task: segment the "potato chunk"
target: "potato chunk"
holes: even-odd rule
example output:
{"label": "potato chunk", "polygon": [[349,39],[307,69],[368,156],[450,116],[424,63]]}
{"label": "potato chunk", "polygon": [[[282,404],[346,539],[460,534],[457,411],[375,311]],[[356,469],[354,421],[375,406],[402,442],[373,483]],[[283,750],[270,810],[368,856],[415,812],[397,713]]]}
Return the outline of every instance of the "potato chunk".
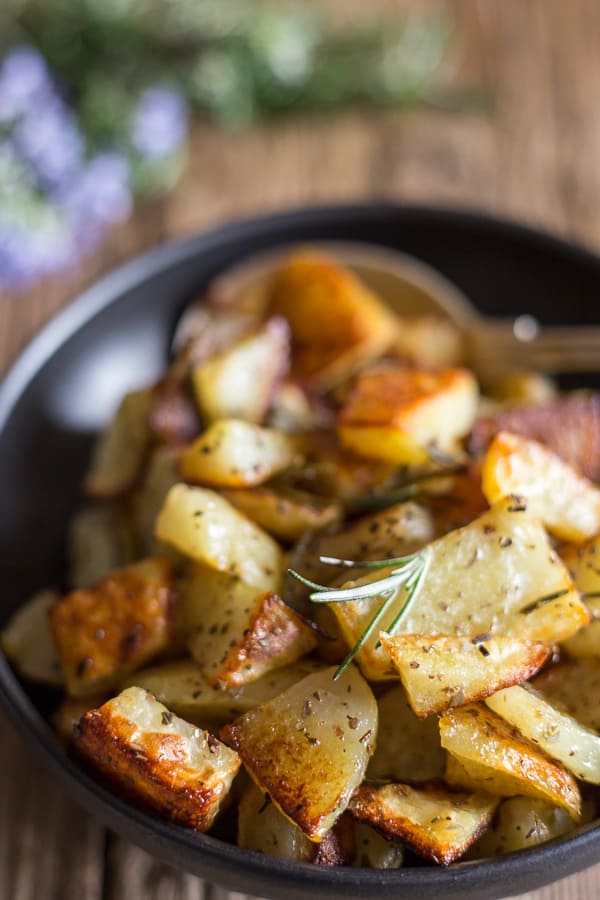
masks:
{"label": "potato chunk", "polygon": [[465,369],[449,369],[436,373],[426,370],[414,370],[398,367],[363,373],[356,380],[338,418],[338,433],[342,445],[358,454],[396,464],[426,464],[435,451],[449,453],[456,452],[456,442],[468,432],[474,420],[477,406],[477,385],[473,375]]}
{"label": "potato chunk", "polygon": [[321,529],[340,519],[342,514],[340,505],[334,501],[319,497],[303,491],[265,486],[248,489],[223,489],[220,494],[237,509],[277,539],[289,543],[296,541],[309,530]]}
{"label": "potato chunk", "polygon": [[319,844],[312,842],[299,827],[286,818],[264,793],[252,782],[243,794],[239,807],[238,828],[238,846],[284,859],[307,862],[319,865],[349,865],[355,856],[353,825],[352,821],[341,817]]}
{"label": "potato chunk", "polygon": [[153,555],[165,551],[166,545],[155,538],[154,533],[156,520],[168,492],[176,483],[180,482],[179,467],[180,449],[172,447],[159,447],[151,455],[140,487],[133,500],[132,519],[136,534],[136,540],[143,555]]}
{"label": "potato chunk", "polygon": [[239,340],[230,347],[200,362],[192,369],[191,378],[199,408],[205,420],[212,422],[220,419],[233,417],[260,424],[265,418],[277,387],[286,373],[289,365],[289,330],[285,321],[278,316],[269,320],[260,330]]}
{"label": "potato chunk", "polygon": [[408,702],[404,688],[398,683],[378,699],[379,719],[376,749],[369,763],[366,777],[372,780],[381,780],[415,784],[441,779],[445,771],[446,753],[441,746],[437,717],[419,719],[412,710]]}
{"label": "potato chunk", "polygon": [[276,542],[260,528],[236,510],[218,494],[210,490],[176,483],[169,491],[159,514],[155,531],[156,537],[172,545],[185,555],[216,570],[240,577],[245,583],[264,591],[277,590],[280,584],[282,569],[282,553]]}
{"label": "potato chunk", "polygon": [[521,797],[517,796],[503,801],[498,808],[494,821],[490,827],[474,846],[469,854],[469,858],[479,859],[496,856],[540,845],[554,838],[562,836],[574,830],[574,822],[563,809],[529,797]]}
{"label": "potato chunk", "polygon": [[136,685],[145,688],[167,707],[186,720],[206,728],[223,725],[262,703],[272,699],[308,675],[323,670],[323,665],[312,660],[302,660],[285,667],[273,670],[252,683],[229,689],[216,690],[210,686],[197,663],[189,658],[161,664],[138,672],[128,678],[124,686]]}
{"label": "potato chunk", "polygon": [[149,419],[153,401],[153,390],[143,389],[126,394],[120,404],[114,417],[105,430],[98,438],[93,451],[89,468],[84,479],[84,490],[89,496],[97,498],[108,498],[122,495],[132,488],[141,473],[151,441],[151,433]]}
{"label": "potato chunk", "polygon": [[47,589],[35,594],[23,605],[14,612],[0,635],[0,645],[6,656],[22,676],[30,680],[55,686],[63,685],[63,678],[57,650],[50,627],[50,610],[60,599],[58,592]]}
{"label": "potato chunk", "polygon": [[533,683],[534,688],[553,705],[567,712],[583,725],[600,732],[600,659],[584,658],[576,660],[568,660],[546,670],[536,677]]}
{"label": "potato chunk", "polygon": [[380,636],[383,648],[399,672],[411,706],[417,715],[423,717],[487,697],[502,688],[521,683],[533,675],[548,657],[550,650],[545,644],[515,638],[480,635],[472,639],[441,635],[434,636],[407,634],[390,635],[383,632]]}
{"label": "potato chunk", "polygon": [[58,601],[51,610],[51,623],[68,692],[74,696],[84,696],[105,691],[115,686],[129,673],[145,664],[169,646],[174,630],[174,591],[172,567],[166,558],[150,558],[110,573],[91,587],[75,590]]}
{"label": "potato chunk", "polygon": [[293,440],[282,432],[260,427],[240,419],[224,419],[214,423],[183,451],[180,463],[181,474],[188,481],[220,487],[252,487],[263,483],[290,465],[297,453]]}
{"label": "potato chunk", "polygon": [[569,772],[540,752],[534,744],[522,737],[499,717],[482,705],[468,705],[446,713],[440,720],[441,745],[450,753],[445,779],[452,787],[475,790],[480,789],[502,796],[523,795],[541,799],[550,804],[563,807],[576,823],[581,819],[581,797],[576,782]]}
{"label": "potato chunk", "polygon": [[402,867],[404,859],[404,850],[402,844],[388,839],[371,827],[359,821],[355,821],[355,835],[356,855],[352,866],[359,868],[384,869],[396,869]]}
{"label": "potato chunk", "polygon": [[358,789],[351,803],[350,810],[354,816],[376,828],[388,837],[403,841],[419,855],[443,865],[448,865],[460,857],[487,827],[498,804],[498,799],[482,791],[470,794],[453,793],[442,787],[415,788],[404,784],[391,784],[380,786],[365,784]]}
{"label": "potato chunk", "polygon": [[201,566],[195,566],[191,570],[182,588],[181,606],[184,626],[190,635],[188,645],[192,654],[210,685],[219,688],[239,686],[253,681],[275,668],[285,666],[296,661],[314,648],[317,642],[313,628],[305,621],[275,593],[258,591],[240,580]]}
{"label": "potato chunk", "polygon": [[237,750],[253,778],[261,789],[268,793],[277,807],[313,841],[319,842],[346,808],[355,789],[361,782],[375,743],[377,727],[377,705],[369,687],[357,670],[352,666],[337,681],[333,681],[334,667],[307,677],[274,699],[247,713],[220,731],[224,741]]}
{"label": "potato chunk", "polygon": [[[525,504],[516,498],[504,500],[463,528],[451,532],[429,545],[430,560],[419,595],[401,622],[397,633],[467,636],[502,635],[548,643],[566,639],[589,621],[589,613],[580,599],[566,569],[552,548],[545,532],[538,520],[529,515]],[[368,599],[330,604],[349,646],[354,646],[384,601],[380,596]],[[384,649],[375,647],[379,635],[373,634],[356,658],[368,678],[378,680],[397,676]],[[406,602],[406,590],[400,589],[379,627],[385,631]],[[391,570],[386,568],[348,583],[344,586],[367,584],[386,576]]]}
{"label": "potato chunk", "polygon": [[600,784],[600,736],[582,725],[569,715],[557,709],[549,702],[531,689],[517,686],[499,691],[486,700],[486,705],[554,759],[560,762],[580,780],[594,784]]}
{"label": "potato chunk", "polygon": [[146,691],[138,687],[130,687],[98,709],[87,712],[80,721],[75,739],[75,748],[91,764],[129,796],[142,801],[167,818],[202,832],[210,828],[240,766],[239,756],[212,735],[178,718]]}
{"label": "potato chunk", "polygon": [[584,596],[584,601],[591,615],[591,621],[573,636],[565,641],[562,646],[570,656],[577,658],[600,657],[600,537],[596,537],[579,546],[568,545],[559,549],[560,556],[570,572],[577,587]]}
{"label": "potato chunk", "polygon": [[530,511],[539,517],[550,532],[561,539],[580,543],[600,533],[600,490],[573,469],[554,453],[535,441],[506,432],[500,432],[494,438],[487,451],[482,467],[482,489],[490,504],[509,494],[518,494],[526,498]]}
{"label": "potato chunk", "polygon": [[269,299],[271,312],[284,317],[290,325],[292,337],[292,374],[322,389],[332,386],[345,377],[359,365],[383,352],[393,341],[398,328],[396,317],[358,277],[325,254],[307,250],[292,255],[273,280]]}
{"label": "potato chunk", "polygon": [[69,583],[72,588],[84,587],[94,583],[108,572],[127,564],[135,558],[134,536],[131,522],[126,512],[119,504],[103,503],[84,507],[74,514],[69,523],[68,540]]}

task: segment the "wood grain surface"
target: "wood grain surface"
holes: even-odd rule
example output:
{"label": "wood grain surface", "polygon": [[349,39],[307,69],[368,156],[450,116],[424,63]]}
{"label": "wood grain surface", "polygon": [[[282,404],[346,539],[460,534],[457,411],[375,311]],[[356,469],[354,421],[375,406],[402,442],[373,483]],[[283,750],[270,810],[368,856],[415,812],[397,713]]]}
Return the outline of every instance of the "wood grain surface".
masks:
{"label": "wood grain surface", "polygon": [[[358,113],[277,124],[238,135],[225,135],[207,126],[199,127],[192,138],[188,174],[169,198],[141,208],[126,225],[115,231],[80,271],[42,285],[19,297],[0,297],[0,370],[4,370],[33,332],[84,285],[129,256],[162,241],[236,217],[300,204],[382,197],[403,201],[482,208],[551,229],[600,249],[600,117],[597,110],[600,81],[600,3],[596,0],[441,0],[417,3],[413,0],[329,0],[334,14],[343,20],[380,8],[404,9],[429,7],[447,9],[456,20],[458,45],[454,67],[456,80],[483,85],[488,100],[483,110],[459,113],[429,109],[408,112]],[[226,900],[226,892],[159,864],[145,853],[109,833],[74,805],[62,788],[51,782],[4,720],[0,718],[0,900]],[[522,900],[590,900],[600,897],[600,865],[541,890],[523,896]]]}

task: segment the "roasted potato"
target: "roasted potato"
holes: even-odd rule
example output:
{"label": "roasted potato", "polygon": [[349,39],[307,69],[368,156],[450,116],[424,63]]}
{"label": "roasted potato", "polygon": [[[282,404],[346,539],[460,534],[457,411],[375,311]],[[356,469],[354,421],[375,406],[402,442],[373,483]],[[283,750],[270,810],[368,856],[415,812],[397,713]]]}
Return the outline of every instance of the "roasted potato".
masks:
{"label": "roasted potato", "polygon": [[344,447],[360,455],[399,465],[407,464],[420,465],[427,464],[436,453],[456,454],[458,440],[468,433],[472,426],[477,408],[477,384],[472,374],[464,369],[448,369],[438,373],[427,370],[413,370],[400,367],[390,367],[364,373],[358,377],[339,415],[337,428],[340,440]]}
{"label": "roasted potato", "polygon": [[68,568],[69,573],[68,582],[71,588],[85,587],[93,583],[110,571],[132,562],[136,556],[135,537],[133,524],[127,510],[117,503],[104,503],[81,507],[70,520],[67,540]]}
{"label": "roasted potato", "polygon": [[575,826],[569,815],[561,808],[533,798],[516,796],[502,801],[496,813],[493,823],[472,848],[467,858],[480,859],[497,856],[536,846],[573,831]]}
{"label": "roasted potato", "polygon": [[153,400],[153,391],[149,389],[143,389],[125,394],[112,420],[97,440],[92,455],[89,467],[84,479],[84,490],[91,497],[102,499],[117,497],[131,490],[140,476],[148,453],[152,437],[149,421]]}
{"label": "roasted potato", "polygon": [[308,676],[271,701],[260,705],[221,730],[222,739],[239,753],[246,767],[262,791],[268,794],[279,809],[313,841],[320,842],[348,805],[354,790],[361,782],[375,744],[377,728],[377,705],[369,687],[357,670],[351,666],[337,681],[333,680],[334,669]]}
{"label": "roasted potato", "polygon": [[567,660],[545,670],[532,681],[533,687],[554,706],[569,714],[584,726],[600,733],[600,659],[584,658],[576,660]]}
{"label": "roasted potato", "polygon": [[383,632],[380,637],[383,648],[399,672],[411,706],[417,716],[424,717],[488,697],[503,688],[526,681],[538,670],[548,657],[551,648],[544,644],[512,637],[481,635],[471,638],[442,635],[432,636],[409,634],[390,635]]}
{"label": "roasted potato", "polygon": [[113,689],[127,674],[144,665],[168,648],[174,634],[174,611],[175,595],[172,565],[167,558],[146,559],[108,574],[94,585],[71,592],[54,604],[50,612],[51,625],[68,693],[75,697],[91,695]]}
{"label": "roasted potato", "polygon": [[342,518],[342,506],[334,501],[301,491],[283,487],[262,486],[248,489],[223,489],[220,494],[237,509],[278,540],[289,543],[296,541],[308,531],[322,529]]}
{"label": "roasted potato", "polygon": [[132,523],[139,552],[143,555],[153,555],[168,552],[172,548],[155,538],[154,533],[156,520],[168,492],[181,478],[179,472],[180,447],[159,447],[154,450],[148,462],[143,479],[132,503]]}
{"label": "roasted potato", "polygon": [[54,590],[46,589],[35,594],[23,605],[14,612],[0,635],[0,646],[8,658],[22,676],[32,681],[60,687],[64,682],[60,663],[50,624],[50,610],[60,599],[60,594]]}
{"label": "roasted potato", "polygon": [[563,808],[577,824],[581,819],[581,796],[574,777],[561,766],[547,757],[532,743],[521,736],[498,716],[482,705],[467,705],[445,713],[440,720],[441,743],[449,754],[445,779],[450,786],[461,789],[482,790],[501,796],[526,795]]}
{"label": "roasted potato", "polygon": [[218,494],[211,490],[179,484],[174,485],[169,491],[157,518],[155,536],[173,546],[186,556],[213,569],[238,577],[247,584],[260,590],[269,591],[277,590],[281,582],[282,570],[282,555],[279,546],[269,535],[239,512]]}
{"label": "roasted potato", "polygon": [[240,766],[239,756],[212,735],[178,718],[146,691],[138,687],[130,687],[98,709],[91,710],[82,717],[76,730],[74,745],[77,751],[126,794],[149,805],[167,818],[202,832],[210,828]]}
{"label": "roasted potato", "polygon": [[229,418],[236,418],[259,424],[264,421],[275,393],[288,368],[289,362],[289,330],[285,320],[275,316],[254,333],[239,340],[231,346],[200,362],[192,369],[191,378],[199,408],[204,419],[209,422]]}
{"label": "roasted potato", "polygon": [[517,494],[526,498],[530,511],[539,517],[549,531],[560,539],[580,543],[600,533],[600,490],[573,469],[558,456],[538,442],[506,432],[500,432],[493,439],[484,458],[482,470],[482,489],[489,502],[493,503],[505,496]]}
{"label": "roasted potato", "polygon": [[217,487],[253,487],[261,484],[289,466],[296,456],[296,448],[292,439],[286,434],[241,420],[229,418],[213,423],[197,440],[183,451],[180,461],[180,473],[186,481]]}
{"label": "roasted potato", "polygon": [[469,794],[450,792],[447,788],[436,786],[418,788],[396,783],[380,786],[367,783],[358,788],[351,802],[350,810],[360,821],[368,823],[390,838],[400,840],[421,856],[446,866],[460,857],[482,833],[489,823],[499,800],[482,791]]}

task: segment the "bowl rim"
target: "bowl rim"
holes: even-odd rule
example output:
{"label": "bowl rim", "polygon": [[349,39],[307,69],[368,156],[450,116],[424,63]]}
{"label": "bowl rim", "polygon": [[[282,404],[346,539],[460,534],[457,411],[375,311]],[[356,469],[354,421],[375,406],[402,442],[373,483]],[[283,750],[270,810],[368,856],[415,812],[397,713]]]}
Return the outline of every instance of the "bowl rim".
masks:
{"label": "bowl rim", "polygon": [[[557,838],[541,846],[482,861],[459,862],[446,869],[439,867],[418,867],[384,871],[343,867],[333,868],[293,862],[238,848],[210,835],[201,835],[133,806],[89,776],[65,751],[60,741],[32,703],[0,649],[0,704],[21,736],[84,807],[139,844],[171,864],[179,864],[168,851],[173,842],[183,850],[196,851],[213,877],[244,891],[249,879],[261,884],[274,896],[289,896],[321,889],[329,895],[363,896],[384,888],[405,897],[434,889],[458,897],[449,889],[469,891],[481,887],[482,878],[491,890],[522,889],[535,881],[538,887],[592,864],[594,849],[600,849],[600,831],[596,822],[577,830],[575,835]],[[245,218],[165,243],[141,254],[96,281],[49,319],[19,354],[0,383],[0,437],[29,382],[71,336],[103,310],[118,302],[121,296],[197,254],[209,255],[211,250],[264,234],[272,237],[287,228],[346,221],[433,217],[450,225],[459,222],[475,225],[571,256],[574,262],[596,267],[600,281],[600,257],[590,249],[545,230],[473,209],[374,201],[369,202],[305,206]],[[294,891],[290,893],[290,879],[294,880]],[[527,870],[527,884],[522,880]]]}

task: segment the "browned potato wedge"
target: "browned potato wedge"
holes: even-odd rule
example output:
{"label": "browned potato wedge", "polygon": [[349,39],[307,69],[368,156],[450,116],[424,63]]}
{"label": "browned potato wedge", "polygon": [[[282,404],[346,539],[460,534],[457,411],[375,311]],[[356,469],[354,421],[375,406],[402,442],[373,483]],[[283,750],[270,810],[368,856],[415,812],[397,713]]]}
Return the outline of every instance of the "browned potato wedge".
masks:
{"label": "browned potato wedge", "polygon": [[576,660],[567,660],[542,672],[532,683],[535,689],[554,706],[568,713],[584,726],[600,732],[600,659],[585,658]]}
{"label": "browned potato wedge", "polygon": [[485,701],[487,706],[517,729],[525,737],[537,745],[549,756],[561,763],[580,780],[594,784],[600,784],[600,736],[579,723],[574,718],[558,709],[531,688],[516,686],[499,691]]}
{"label": "browned potato wedge", "polygon": [[[451,532],[429,545],[429,562],[420,593],[403,619],[398,632],[409,634],[440,634],[472,637],[480,634],[501,635],[548,643],[566,639],[589,621],[589,613],[581,601],[565,567],[552,549],[547,536],[539,521],[530,515],[523,501],[509,498],[500,502],[464,528]],[[381,596],[370,599],[331,604],[348,645],[354,646],[383,602]],[[379,680],[397,676],[384,650],[375,646],[379,636],[373,634],[356,658],[368,679]],[[381,620],[380,629],[386,630],[406,601],[405,589],[400,589],[389,611]],[[361,585],[383,578],[392,570],[385,568],[346,584]]]}
{"label": "browned potato wedge", "polygon": [[164,552],[167,545],[155,538],[154,533],[156,520],[168,492],[173,486],[181,480],[179,470],[180,449],[172,447],[157,447],[151,455],[140,487],[133,500],[132,519],[138,545],[143,556]]}
{"label": "browned potato wedge", "polygon": [[439,635],[433,636],[410,634],[391,635],[382,632],[380,637],[383,648],[399,672],[412,708],[418,716],[425,717],[487,697],[502,688],[526,681],[538,670],[548,657],[551,648],[544,644],[511,637],[492,637],[488,635],[479,635],[473,638]]}
{"label": "browned potato wedge", "polygon": [[82,508],[70,519],[67,542],[69,574],[69,585],[73,588],[84,587],[94,583],[108,572],[125,565],[135,559],[135,539],[131,520],[125,509],[116,504],[104,503]]}
{"label": "browned potato wedge", "polygon": [[220,726],[265,702],[274,698],[308,675],[323,670],[323,665],[315,661],[306,659],[272,671],[252,683],[231,689],[216,690],[209,685],[197,663],[189,658],[159,665],[137,672],[126,680],[124,687],[135,685],[145,688],[162,703],[181,717],[202,727],[209,728],[216,724]]}
{"label": "browned potato wedge", "polygon": [[327,388],[337,383],[353,371],[359,365],[375,357],[389,347],[397,331],[397,318],[364,283],[326,254],[308,250],[292,255],[274,279],[270,294],[270,308],[273,313],[283,316],[289,322],[292,336],[292,374],[321,388]]}
{"label": "browned potato wedge", "polygon": [[141,474],[151,442],[151,433],[149,425],[149,417],[153,401],[153,389],[143,389],[126,394],[120,404],[112,420],[96,441],[89,467],[84,480],[84,490],[89,496],[97,498],[110,498],[119,496],[129,491],[135,484]]}
{"label": "browned potato wedge", "polygon": [[538,442],[506,432],[500,432],[494,438],[487,451],[482,467],[482,489],[489,502],[493,503],[505,496],[518,494],[526,498],[531,512],[539,517],[552,534],[564,540],[580,543],[600,533],[600,490],[573,469],[558,456]]}
{"label": "browned potato wedge", "polygon": [[550,840],[564,835],[574,830],[575,825],[563,808],[549,805],[545,802],[528,797],[513,797],[502,802],[498,809],[493,823],[472,848],[469,854],[469,858],[483,859],[517,851],[540,845]]}
{"label": "browned potato wedge", "polygon": [[76,750],[124,793],[149,805],[165,817],[199,831],[206,831],[212,824],[240,766],[239,756],[212,735],[178,718],[146,691],[132,686],[98,709],[87,712],[80,721],[75,739]]}
{"label": "browned potato wedge", "polygon": [[355,793],[350,808],[353,815],[376,828],[388,837],[403,841],[418,854],[439,864],[448,865],[460,857],[482,833],[488,825],[498,804],[498,799],[482,791],[470,794],[454,793],[443,787],[414,788],[405,784],[390,784],[382,786],[364,784]]}
{"label": "browned potato wedge", "polygon": [[512,407],[478,419],[469,440],[469,450],[476,455],[482,454],[495,434],[501,431],[506,431],[539,441],[588,478],[596,481],[600,474],[600,395],[574,394],[560,397],[553,401]]}
{"label": "browned potato wedge", "polygon": [[481,489],[481,473],[479,463],[469,465],[464,471],[441,477],[435,476],[421,481],[421,492],[417,495],[418,501],[432,514],[436,538],[466,525],[490,507]]}
{"label": "browned potato wedge", "polygon": [[437,373],[427,370],[414,370],[398,367],[363,373],[358,377],[338,417],[338,432],[342,445],[358,454],[396,464],[427,464],[435,451],[454,454],[458,439],[467,434],[473,424],[477,407],[477,384],[472,374],[466,369],[448,369]]}
{"label": "browned potato wedge", "polygon": [[341,506],[334,501],[296,490],[265,486],[248,489],[223,489],[220,493],[226,500],[277,539],[288,543],[296,541],[307,531],[320,529],[332,524],[341,518]]}
{"label": "browned potato wedge", "polygon": [[109,699],[106,694],[80,698],[65,696],[62,700],[58,708],[51,718],[51,722],[57,734],[66,744],[70,744],[75,736],[77,727],[82,716],[90,710],[98,708]]}
{"label": "browned potato wedge", "polygon": [[354,867],[378,869],[396,869],[402,867],[404,859],[404,850],[401,844],[386,838],[372,827],[361,822],[354,821],[355,833],[354,837],[356,849],[356,855],[353,863]]}
{"label": "browned potato wedge", "polygon": [[228,348],[198,363],[192,370],[191,377],[199,408],[205,420],[211,422],[225,418],[237,418],[259,424],[264,421],[276,390],[287,371],[289,363],[289,330],[285,321],[277,316],[265,323],[260,330],[239,340]]}
{"label": "browned potato wedge", "polygon": [[55,686],[63,685],[63,677],[57,650],[52,634],[49,617],[51,608],[60,600],[60,594],[53,590],[47,589],[37,593],[14,612],[0,635],[0,645],[6,656],[22,676],[30,680]]}
{"label": "browned potato wedge", "polygon": [[562,806],[576,823],[581,819],[581,796],[575,780],[569,772],[546,756],[532,743],[522,737],[499,717],[484,706],[479,704],[465,706],[445,714],[440,720],[441,745],[450,753],[445,779],[452,787],[475,790],[479,789],[502,796],[523,795],[543,800],[551,805]]}
{"label": "browned potato wedge", "polygon": [[445,770],[446,754],[441,745],[437,718],[419,719],[412,710],[409,704],[403,687],[399,684],[394,686],[378,699],[379,717],[377,744],[367,770],[367,778],[379,781],[390,781],[415,784],[442,779]]}
{"label": "browned potato wedge", "polygon": [[299,450],[305,458],[305,465],[288,479],[292,486],[332,499],[352,501],[357,497],[388,490],[397,476],[397,466],[387,463],[367,459],[349,452],[340,446],[335,434],[330,431],[315,431],[307,433],[295,435]]}
{"label": "browned potato wedge", "polygon": [[377,705],[368,685],[355,667],[350,667],[337,681],[333,680],[334,668],[308,676],[274,699],[247,713],[220,731],[224,741],[237,750],[256,783],[291,821],[298,825],[311,840],[319,842],[346,808],[355,789],[361,782],[375,743],[377,727]]}
{"label": "browned potato wedge", "polygon": [[562,646],[570,656],[577,658],[600,657],[600,537],[595,537],[581,546],[571,545],[565,546],[559,550],[562,559],[569,570],[578,589],[583,593],[585,602],[591,615],[591,622],[572,637],[565,641]]}
{"label": "browned potato wedge", "polygon": [[263,591],[279,590],[283,563],[281,549],[269,535],[239,512],[218,494],[211,490],[176,483],[168,492],[156,522],[155,536],[173,546],[186,556],[213,569],[241,578],[245,583]]}
{"label": "browned potato wedge", "polygon": [[238,846],[277,857],[296,861],[311,862],[318,865],[350,865],[355,855],[354,838],[352,821],[342,816],[335,825],[324,837],[321,843],[314,843],[271,802],[269,796],[264,794],[255,784],[250,784],[244,793],[239,805],[238,828]]}
{"label": "browned potato wedge", "polygon": [[183,451],[180,462],[180,470],[183,478],[191,482],[219,487],[252,487],[263,483],[290,465],[296,456],[296,448],[292,439],[286,434],[241,420],[229,418],[214,423],[198,437],[196,441]]}
{"label": "browned potato wedge", "polygon": [[68,692],[75,697],[95,694],[113,688],[129,673],[145,664],[169,646],[174,630],[174,606],[175,596],[171,563],[166,558],[149,558],[110,573],[91,587],[75,590],[58,601],[52,608],[50,615],[53,632]]}
{"label": "browned potato wedge", "polygon": [[202,566],[193,566],[190,570],[181,591],[182,618],[189,633],[188,647],[210,685],[219,688],[231,688],[252,682],[274,669],[291,664],[312,650],[317,643],[313,628],[305,621],[275,593],[258,591],[240,580]]}

